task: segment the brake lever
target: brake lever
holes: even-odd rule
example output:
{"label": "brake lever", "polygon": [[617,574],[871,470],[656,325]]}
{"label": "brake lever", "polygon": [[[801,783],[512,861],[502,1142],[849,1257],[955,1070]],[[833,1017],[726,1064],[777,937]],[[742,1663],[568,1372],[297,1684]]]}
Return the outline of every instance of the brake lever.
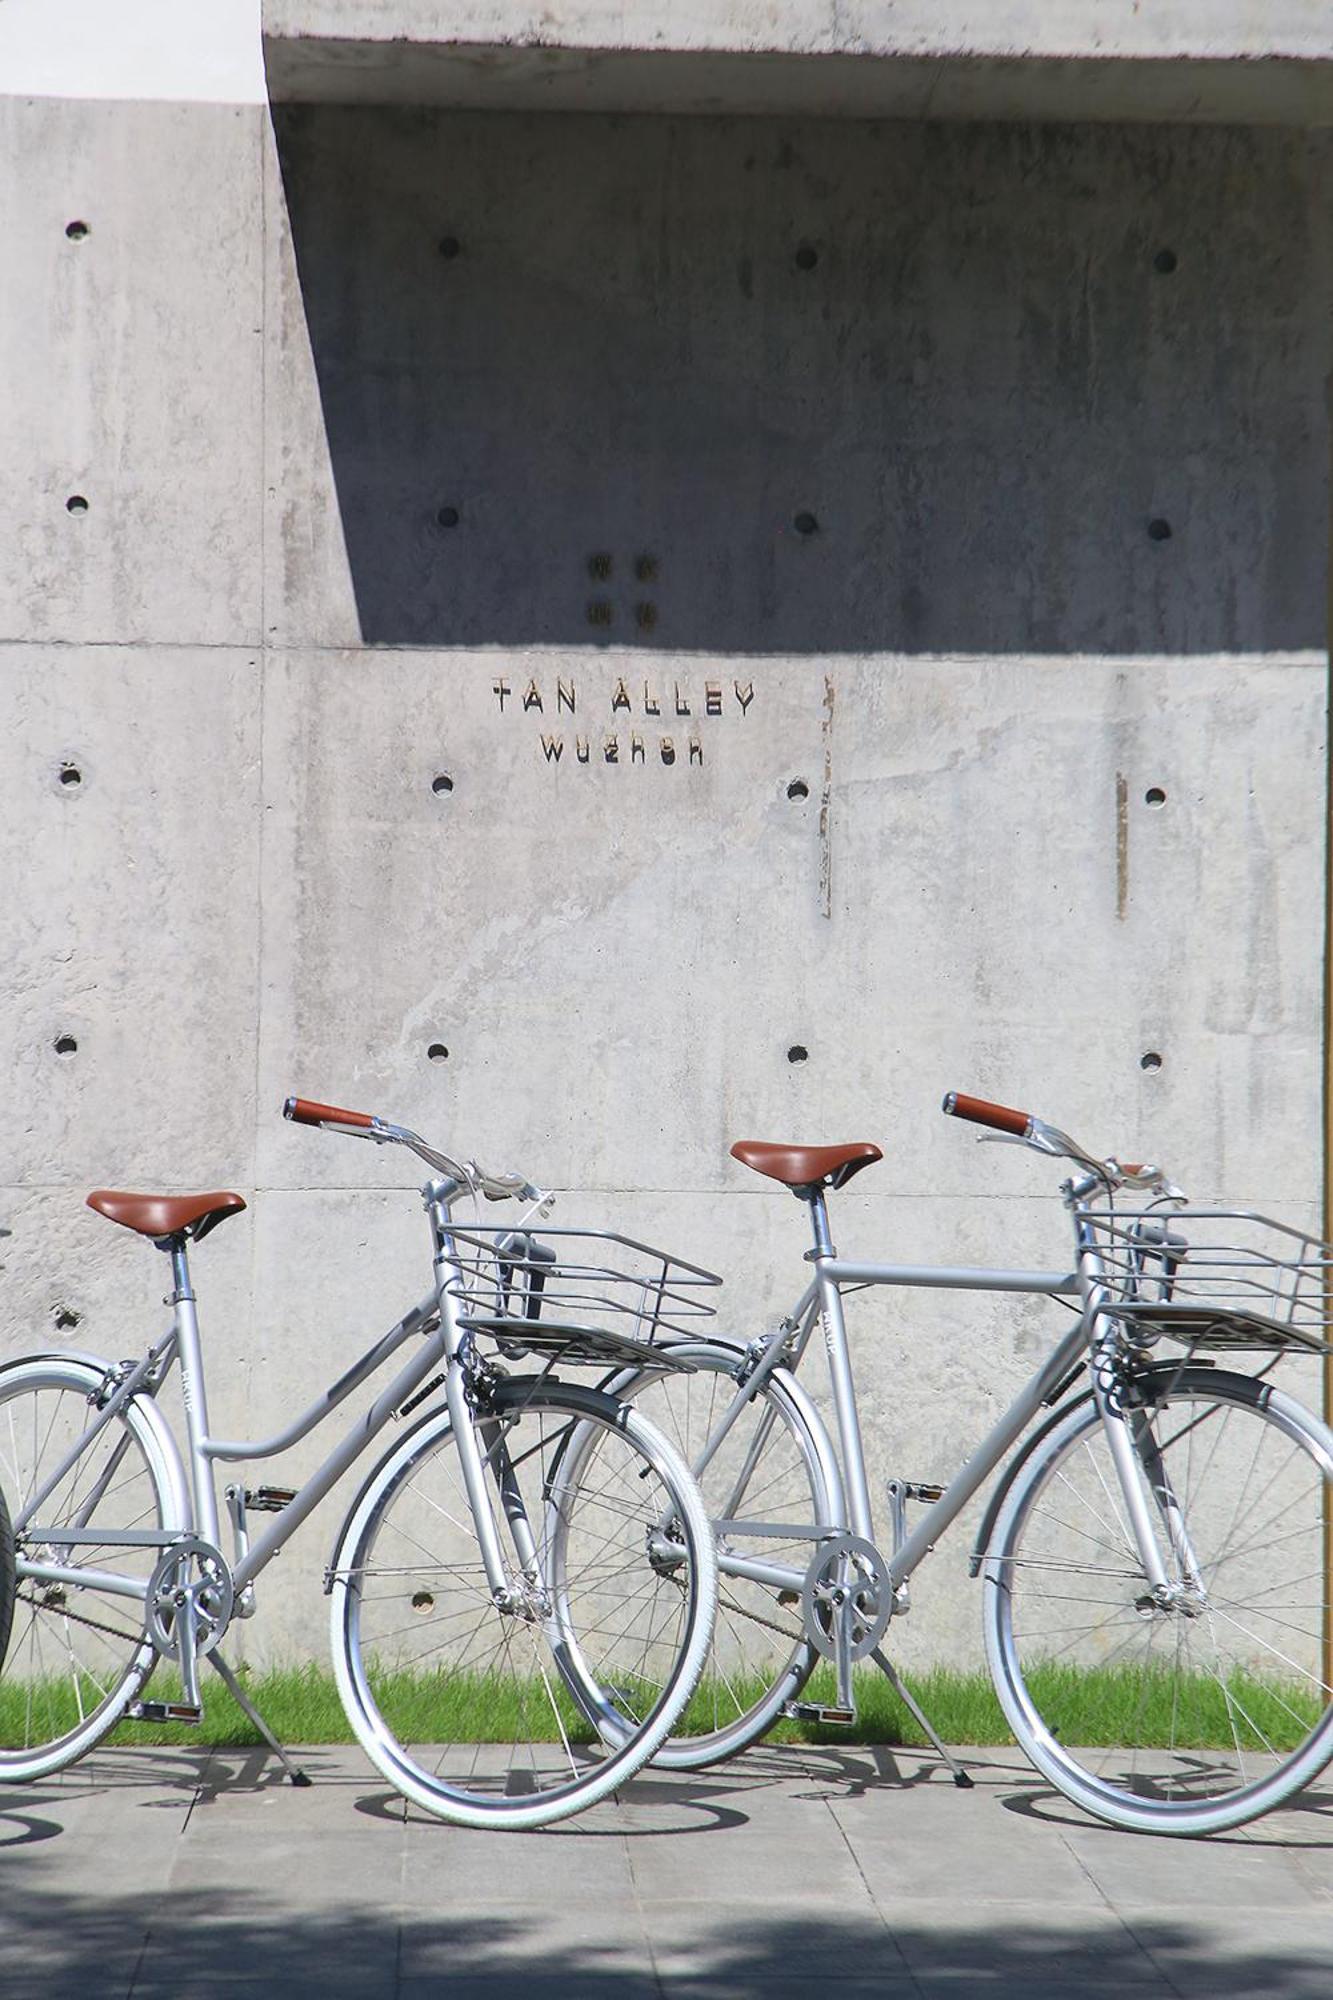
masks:
{"label": "brake lever", "polygon": [[[1029,1137],[999,1132],[986,1132],[978,1135],[977,1143],[1002,1143],[1021,1147],[1028,1150],[1036,1150],[1050,1157],[1071,1157],[1064,1148],[1053,1143],[1043,1128],[1036,1128]],[[1078,1158],[1082,1160],[1081,1153]]]}
{"label": "brake lever", "polygon": [[516,1224],[518,1230],[525,1229],[530,1222],[542,1220],[547,1217],[555,1206],[556,1198],[553,1192],[530,1187],[528,1191],[535,1197],[530,1204],[521,1214]]}

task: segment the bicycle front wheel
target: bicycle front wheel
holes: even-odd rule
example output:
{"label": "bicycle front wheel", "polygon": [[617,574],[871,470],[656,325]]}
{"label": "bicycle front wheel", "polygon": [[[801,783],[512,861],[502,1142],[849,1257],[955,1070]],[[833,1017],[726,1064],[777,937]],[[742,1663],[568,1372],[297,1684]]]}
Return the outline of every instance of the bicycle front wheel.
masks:
{"label": "bicycle front wheel", "polygon": [[549,1379],[501,1381],[478,1419],[491,1513],[510,1573],[508,1602],[496,1604],[488,1585],[448,1412],[428,1417],[373,1473],[347,1519],[333,1566],[332,1642],[338,1687],[354,1732],[373,1762],[408,1798],[436,1815],[465,1825],[519,1829],[551,1823],[600,1800],[649,1761],[688,1699],[706,1656],[716,1597],[716,1568],[709,1528],[697,1489],[675,1451],[639,1414],[601,1393]]}
{"label": "bicycle front wheel", "polygon": [[[97,1531],[175,1531],[188,1523],[183,1489],[155,1411],[133,1398],[99,1430],[97,1400],[106,1372],[92,1363],[53,1356],[20,1361],[0,1369],[0,1480],[14,1525],[16,1582],[13,1620],[0,1671],[0,1780],[37,1780],[79,1758],[109,1731],[141,1690],[158,1657],[145,1635],[145,1596],[163,1545],[128,1546],[98,1542]],[[46,1530],[86,1529],[89,1538],[71,1546],[48,1541]]]}
{"label": "bicycle front wheel", "polygon": [[1308,1783],[1333,1757],[1333,1692],[1323,1674],[1322,1643],[1328,1600],[1323,1548],[1324,1508],[1333,1501],[1333,1435],[1310,1413],[1267,1382],[1183,1364],[1151,1371],[1136,1386],[1129,1416],[1169,1577],[1164,1602],[1150,1591],[1099,1415],[1092,1403],[1082,1403],[1037,1441],[1001,1511],[985,1568],[985,1637],[996,1691],[1017,1740],[1034,1763],[1066,1796],[1094,1815],[1124,1829],[1194,1835],[1219,1831],[1259,1816]]}

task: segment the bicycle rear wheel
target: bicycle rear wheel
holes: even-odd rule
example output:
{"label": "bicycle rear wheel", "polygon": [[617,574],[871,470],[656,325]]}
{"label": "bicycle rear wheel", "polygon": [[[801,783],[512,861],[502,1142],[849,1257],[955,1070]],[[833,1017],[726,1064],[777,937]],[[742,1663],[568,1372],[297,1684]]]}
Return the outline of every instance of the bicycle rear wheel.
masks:
{"label": "bicycle rear wheel", "polygon": [[643,1369],[615,1378],[610,1392],[633,1402],[668,1436],[698,1477],[720,1546],[718,1611],[708,1663],[680,1728],[655,1755],[657,1764],[675,1769],[701,1769],[737,1754],[766,1733],[802,1691],[821,1657],[805,1634],[799,1590],[741,1574],[740,1563],[764,1563],[803,1577],[824,1537],[842,1523],[834,1469],[827,1466],[803,1392],[786,1371],[773,1372],[741,1410],[709,1463],[699,1470],[703,1451],[733,1401],[748,1364],[746,1350],[725,1341],[673,1341],[670,1352],[691,1364],[690,1372]]}
{"label": "bicycle rear wheel", "polygon": [[[1168,1560],[1169,1602],[1154,1600],[1133,1538],[1098,1410],[1085,1401],[1037,1440],[1000,1513],[985,1570],[984,1634],[995,1688],[1017,1740],[1038,1768],[1070,1799],[1098,1817],[1127,1829],[1197,1836],[1240,1824],[1278,1805],[1313,1778],[1333,1757],[1333,1691],[1322,1676],[1321,1643],[1328,1588],[1323,1555],[1323,1509],[1333,1497],[1333,1436],[1309,1412],[1269,1384],[1204,1367],[1152,1369],[1137,1385],[1131,1417]],[[1173,1542],[1168,1516],[1173,1506],[1184,1529]]]}
{"label": "bicycle rear wheel", "polygon": [[0,1673],[3,1669],[12,1625],[16,1585],[13,1529],[10,1515],[3,1490],[0,1490]]}
{"label": "bicycle rear wheel", "polygon": [[[557,1380],[499,1382],[478,1420],[493,1519],[517,1589],[512,1603],[497,1606],[488,1588],[450,1418],[441,1411],[424,1420],[374,1471],[348,1516],[333,1565],[332,1641],[336,1678],[351,1725],[373,1763],[409,1798],[433,1814],[465,1825],[519,1829],[547,1824],[597,1802],[646,1763],[684,1707],[706,1657],[716,1595],[716,1563],[702,1501],[679,1456],[642,1416],[601,1393]],[[526,1571],[519,1552],[526,1536],[532,1545]]]}
{"label": "bicycle rear wheel", "polygon": [[[142,1689],[158,1657],[144,1634],[146,1588],[162,1548],[98,1544],[95,1531],[176,1530],[186,1527],[186,1506],[157,1414],[134,1398],[94,1435],[105,1370],[93,1363],[51,1355],[0,1367],[0,1480],[13,1521],[16,1577],[13,1621],[0,1672],[0,1779],[36,1780],[76,1760],[109,1731]],[[93,1538],[71,1547],[46,1542],[44,1529],[85,1527]]]}

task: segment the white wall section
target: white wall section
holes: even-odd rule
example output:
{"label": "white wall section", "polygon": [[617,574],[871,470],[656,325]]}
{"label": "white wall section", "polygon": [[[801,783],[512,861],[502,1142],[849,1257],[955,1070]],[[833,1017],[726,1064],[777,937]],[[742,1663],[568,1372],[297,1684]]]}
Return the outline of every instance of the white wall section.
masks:
{"label": "white wall section", "polygon": [[266,93],[259,34],[259,0],[0,0],[0,94],[76,98],[238,103],[263,103]]}

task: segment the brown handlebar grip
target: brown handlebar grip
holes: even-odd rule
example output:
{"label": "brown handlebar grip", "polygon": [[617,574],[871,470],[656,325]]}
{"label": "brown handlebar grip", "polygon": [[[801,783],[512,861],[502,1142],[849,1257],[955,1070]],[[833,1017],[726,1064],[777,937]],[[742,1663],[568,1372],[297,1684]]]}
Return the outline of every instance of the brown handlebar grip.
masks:
{"label": "brown handlebar grip", "polygon": [[347,1110],[290,1095],[285,1101],[283,1111],[285,1118],[296,1123],[319,1126],[328,1122],[370,1130],[374,1123],[372,1116],[361,1112]]}
{"label": "brown handlebar grip", "polygon": [[946,1094],[942,1108],[944,1113],[1025,1139],[1030,1135],[1032,1120],[1028,1113],[961,1093],[951,1091]]}

